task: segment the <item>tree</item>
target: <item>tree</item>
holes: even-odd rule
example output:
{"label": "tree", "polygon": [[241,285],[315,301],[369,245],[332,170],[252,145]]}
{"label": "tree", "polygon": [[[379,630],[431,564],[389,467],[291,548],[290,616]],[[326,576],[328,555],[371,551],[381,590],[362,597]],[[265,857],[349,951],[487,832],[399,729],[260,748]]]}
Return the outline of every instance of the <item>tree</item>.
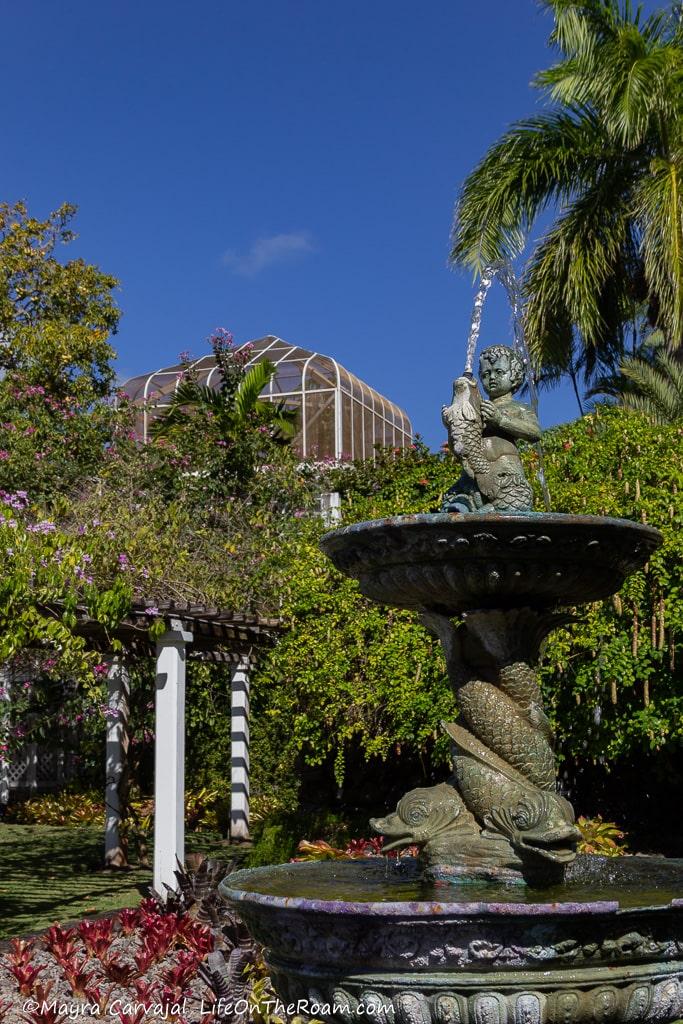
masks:
{"label": "tree", "polygon": [[541,0],[556,19],[551,41],[561,57],[558,63],[537,75],[534,84],[551,103],[551,109],[512,126],[466,179],[457,202],[451,260],[480,272],[484,266],[518,256],[540,213],[551,206],[556,221],[535,245],[524,275],[527,341],[534,361],[552,376],[572,371],[581,360],[585,377],[617,366],[624,352],[624,331],[642,302],[647,302],[650,322],[663,330],[669,348],[677,348],[683,338],[683,94],[683,27],[679,18],[661,12],[645,18],[625,0]]}
{"label": "tree", "polygon": [[625,408],[640,412],[656,423],[663,424],[675,424],[683,419],[683,365],[667,348],[660,332],[652,332],[634,354],[624,358],[617,372],[599,377],[589,391],[587,396],[606,395],[616,399],[617,403]]}
{"label": "tree", "polygon": [[184,361],[184,368],[167,410],[153,421],[151,433],[154,439],[168,439],[199,462],[195,467],[204,481],[210,481],[225,493],[237,494],[252,476],[257,466],[269,462],[268,451],[290,442],[295,433],[297,414],[282,402],[270,402],[259,397],[275,373],[275,366],[265,359],[246,369],[251,354],[248,345],[237,351],[234,347],[232,334],[224,329],[219,329],[209,338],[219,372],[217,389],[200,385],[188,359]]}
{"label": "tree", "polygon": [[21,203],[0,205],[0,365],[8,374],[21,376],[26,383],[40,385],[56,396],[79,393],[88,398],[104,397],[110,393],[114,373],[111,363],[115,353],[108,343],[108,335],[116,332],[120,314],[112,294],[118,283],[116,279],[78,258],[62,264],[54,255],[58,244],[68,244],[76,237],[70,226],[77,208],[65,203],[42,222],[29,216],[26,205]]}
{"label": "tree", "polygon": [[58,245],[69,243],[75,236],[70,226],[76,210],[66,203],[43,221],[30,217],[25,204],[0,204],[0,446],[0,488],[9,492],[29,490],[32,498],[47,502],[69,491],[74,482],[93,471],[102,458],[117,418],[113,407],[105,402],[112,392],[114,375],[109,337],[116,329],[120,314],[112,295],[118,281],[79,258],[62,263],[54,255]]}

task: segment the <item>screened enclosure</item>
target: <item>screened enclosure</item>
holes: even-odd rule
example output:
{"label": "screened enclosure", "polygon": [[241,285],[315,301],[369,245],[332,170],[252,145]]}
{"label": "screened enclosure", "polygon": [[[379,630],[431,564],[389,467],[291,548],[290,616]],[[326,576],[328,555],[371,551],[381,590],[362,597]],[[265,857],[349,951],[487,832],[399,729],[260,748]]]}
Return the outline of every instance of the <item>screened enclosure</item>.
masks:
{"label": "screened enclosure", "polygon": [[[261,397],[274,402],[281,402],[298,413],[298,431],[293,444],[304,458],[341,460],[373,457],[375,446],[407,447],[412,441],[412,426],[405,412],[344,368],[333,358],[294,346],[274,336],[268,336],[251,343],[251,356],[248,366],[266,358],[276,365],[276,372]],[[128,379],[121,388],[139,408],[138,430],[146,441],[151,421],[162,413],[177,385],[183,366],[179,364]],[[218,387],[218,371],[213,353],[194,360],[191,365],[203,385]]]}

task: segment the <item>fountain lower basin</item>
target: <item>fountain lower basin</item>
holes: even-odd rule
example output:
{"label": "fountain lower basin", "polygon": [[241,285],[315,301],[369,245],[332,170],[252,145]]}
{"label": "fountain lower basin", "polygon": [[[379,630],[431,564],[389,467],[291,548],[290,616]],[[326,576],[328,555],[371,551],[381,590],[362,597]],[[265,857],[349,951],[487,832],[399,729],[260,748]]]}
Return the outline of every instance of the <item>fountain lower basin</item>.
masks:
{"label": "fountain lower basin", "polygon": [[402,860],[398,871],[384,860],[288,864],[241,871],[230,875],[219,887],[222,895],[244,920],[252,934],[266,947],[266,959],[278,994],[287,1003],[305,1000],[319,1007],[314,1016],[347,1023],[372,1014],[385,1024],[574,1024],[607,1021],[674,1021],[683,1014],[683,862],[649,857],[606,858],[583,855],[569,868],[565,884],[545,892],[501,883],[425,883],[416,861]]}

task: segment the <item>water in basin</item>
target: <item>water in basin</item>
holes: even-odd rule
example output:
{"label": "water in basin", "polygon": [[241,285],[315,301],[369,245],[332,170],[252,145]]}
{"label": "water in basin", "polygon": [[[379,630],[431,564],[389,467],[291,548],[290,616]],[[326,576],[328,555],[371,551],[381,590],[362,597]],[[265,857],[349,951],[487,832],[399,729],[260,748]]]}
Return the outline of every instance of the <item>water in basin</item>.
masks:
{"label": "water in basin", "polygon": [[[477,903],[543,904],[611,902],[623,908],[667,906],[675,899],[683,899],[683,861],[636,857],[620,858],[611,862],[607,857],[579,858],[570,880],[563,884],[544,889],[532,888],[518,882],[464,881],[427,881],[420,877],[421,869],[412,857],[395,862],[381,857],[352,862],[336,861],[297,863],[240,873],[239,890],[268,896],[361,903],[384,902]],[[231,882],[229,877],[226,882],[229,889]]]}

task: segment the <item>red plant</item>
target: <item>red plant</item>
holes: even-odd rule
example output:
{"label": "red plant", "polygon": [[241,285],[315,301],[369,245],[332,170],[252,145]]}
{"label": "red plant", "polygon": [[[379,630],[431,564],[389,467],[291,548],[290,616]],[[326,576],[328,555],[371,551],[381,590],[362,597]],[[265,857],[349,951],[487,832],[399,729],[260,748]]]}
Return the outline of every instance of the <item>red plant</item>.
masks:
{"label": "red plant", "polygon": [[9,968],[10,972],[14,977],[19,987],[19,991],[22,995],[29,996],[33,993],[36,985],[36,980],[41,972],[46,969],[46,965],[33,966],[29,964],[11,964]]}
{"label": "red plant", "polygon": [[146,1014],[146,1010],[144,1006],[138,1006],[135,1011],[135,1013],[128,1013],[121,1010],[118,1011],[118,1015],[122,1024],[140,1024],[144,1019]]}
{"label": "red plant", "polygon": [[148,947],[143,945],[133,956],[139,974],[141,975],[145,974],[153,962],[155,958],[152,951]]}
{"label": "red plant", "polygon": [[85,970],[85,966],[90,963],[84,955],[80,957],[72,959],[61,964],[64,976],[68,983],[74,995],[78,997],[84,996],[91,981],[97,973],[97,969]]}
{"label": "red plant", "polygon": [[74,957],[78,950],[78,946],[74,940],[76,935],[75,929],[64,930],[57,923],[45,932],[42,938],[45,946],[55,957],[62,964]]}
{"label": "red plant", "polygon": [[109,980],[119,985],[126,985],[136,973],[137,966],[121,959],[116,952],[110,952],[107,957],[101,957],[100,961]]}
{"label": "red plant", "polygon": [[153,1003],[158,1001],[159,991],[159,983],[157,979],[151,981],[146,978],[136,978],[133,983],[138,999],[147,1004]]}
{"label": "red plant", "polygon": [[85,944],[86,948],[91,956],[100,957],[106,953],[110,947],[113,940],[112,936],[113,924],[112,920],[105,918],[93,921],[84,920],[79,924],[78,929],[79,933]]}
{"label": "red plant", "polygon": [[0,999],[0,1021],[2,1021],[10,1008],[12,1007],[12,1000],[4,1000]]}
{"label": "red plant", "polygon": [[383,850],[384,836],[375,836],[377,837],[355,839],[350,841],[346,847],[345,852],[355,859],[362,857],[377,856],[381,855]]}
{"label": "red plant", "polygon": [[53,985],[51,981],[44,985],[37,985],[34,992],[34,1001],[36,1005],[28,1007],[28,1013],[22,1013],[24,1020],[31,1024],[58,1024],[65,1016],[58,1000],[49,998]]}
{"label": "red plant", "polygon": [[87,1002],[98,1007],[99,1015],[104,1015],[106,1012],[111,1000],[111,994],[114,989],[114,985],[104,988],[99,984],[95,985],[88,985],[85,989],[85,995]]}
{"label": "red plant", "polygon": [[118,916],[122,934],[127,936],[134,932],[140,920],[140,914],[137,908],[121,910]]}
{"label": "red plant", "polygon": [[178,1001],[182,996],[182,992],[197,973],[199,959],[194,952],[186,951],[179,951],[176,956],[174,963],[162,970],[161,977],[167,986],[176,993],[174,1001]]}
{"label": "red plant", "polygon": [[35,941],[31,940],[27,941],[15,938],[11,940],[10,947],[10,952],[8,956],[10,963],[16,966],[25,966],[31,963],[35,949]]}
{"label": "red plant", "polygon": [[159,915],[160,905],[154,898],[147,897],[140,902],[139,909],[140,914],[144,915],[147,914]]}
{"label": "red plant", "polygon": [[209,927],[201,924],[188,916],[180,920],[177,929],[177,936],[179,941],[202,958],[213,951],[215,943],[214,935]]}
{"label": "red plant", "polygon": [[149,914],[144,915],[141,924],[143,948],[149,951],[153,959],[161,959],[168,951],[175,937],[179,921],[178,914],[172,913],[167,915]]}
{"label": "red plant", "polygon": [[171,1020],[179,1024],[183,1019],[179,1013],[172,1013],[173,1006],[180,1007],[183,1002],[183,995],[181,991],[175,990],[168,986],[164,986],[159,997],[160,1002],[164,1009],[165,1015],[164,1020]]}

